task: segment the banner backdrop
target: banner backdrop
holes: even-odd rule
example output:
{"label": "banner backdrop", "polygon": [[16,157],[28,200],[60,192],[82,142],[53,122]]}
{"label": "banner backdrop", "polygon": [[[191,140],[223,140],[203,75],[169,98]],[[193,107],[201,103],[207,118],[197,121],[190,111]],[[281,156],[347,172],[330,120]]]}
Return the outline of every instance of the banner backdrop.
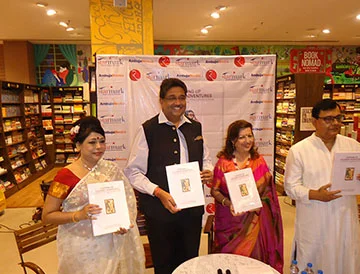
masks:
{"label": "banner backdrop", "polygon": [[[98,116],[105,130],[107,142],[107,150],[104,157],[109,160],[118,162],[120,167],[124,167],[126,163],[134,136],[142,123],[155,115],[160,111],[159,96],[159,87],[162,80],[172,77],[182,79],[188,87],[187,102],[187,114],[202,123],[205,142],[210,149],[213,165],[217,162],[216,154],[222,148],[228,125],[235,120],[244,119],[252,123],[255,136],[256,145],[272,171],[274,160],[274,115],[276,55],[226,56],[139,56],[117,55],[97,55],[96,60]],[[205,187],[206,203],[206,213],[213,213],[214,206],[209,187]]]}

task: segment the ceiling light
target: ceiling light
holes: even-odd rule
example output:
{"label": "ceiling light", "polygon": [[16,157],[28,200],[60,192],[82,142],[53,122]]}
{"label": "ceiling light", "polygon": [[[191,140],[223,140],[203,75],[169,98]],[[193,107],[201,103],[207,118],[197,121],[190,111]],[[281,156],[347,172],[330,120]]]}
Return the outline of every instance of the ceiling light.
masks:
{"label": "ceiling light", "polygon": [[208,33],[208,29],[204,28],[202,30],[201,28],[201,33],[206,34]]}
{"label": "ceiling light", "polygon": [[220,18],[220,14],[218,12],[214,12],[211,14],[211,18],[212,17],[216,19]]}
{"label": "ceiling light", "polygon": [[63,22],[59,22],[59,26],[60,25],[67,28],[68,27],[68,23],[61,21]]}
{"label": "ceiling light", "polygon": [[203,28],[208,29],[209,29],[213,27],[212,25],[207,25]]}
{"label": "ceiling light", "polygon": [[328,29],[324,29],[321,31],[325,34],[329,34],[330,32],[330,30]]}
{"label": "ceiling light", "polygon": [[357,20],[360,20],[360,15],[359,13],[356,17]]}
{"label": "ceiling light", "polygon": [[56,10],[51,9],[47,10],[47,15],[50,16],[54,15],[58,12],[54,11]]}
{"label": "ceiling light", "polygon": [[216,9],[220,11],[223,11],[227,9],[227,7],[225,6],[218,6]]}
{"label": "ceiling light", "polygon": [[308,35],[309,38],[315,38],[317,36],[313,35]]}
{"label": "ceiling light", "polygon": [[66,28],[66,31],[73,31],[75,29],[73,27],[70,27]]}
{"label": "ceiling light", "polygon": [[43,8],[45,8],[48,4],[44,2],[39,2],[35,4],[38,5],[36,6]]}

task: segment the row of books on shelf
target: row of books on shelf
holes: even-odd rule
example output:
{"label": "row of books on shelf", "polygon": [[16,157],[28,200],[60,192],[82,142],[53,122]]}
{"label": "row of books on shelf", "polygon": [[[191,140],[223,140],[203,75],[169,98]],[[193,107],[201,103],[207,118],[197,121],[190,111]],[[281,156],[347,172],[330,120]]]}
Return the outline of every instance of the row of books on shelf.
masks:
{"label": "row of books on shelf", "polygon": [[59,125],[55,125],[55,133],[66,134],[70,134],[70,131],[72,127],[72,124],[67,124],[61,125],[63,124],[57,124]]}
{"label": "row of books on shelf", "polygon": [[14,158],[10,159],[11,168],[14,169],[15,169],[27,163],[23,155],[19,155]]}
{"label": "row of books on shelf", "polygon": [[8,131],[20,129],[22,128],[21,122],[19,118],[16,118],[12,119],[7,119],[3,121],[3,129],[4,131]]}
{"label": "row of books on shelf", "polygon": [[7,173],[7,169],[6,169],[1,166],[0,167],[0,176],[6,174]]}
{"label": "row of books on shelf", "polygon": [[36,148],[37,149],[31,151],[32,159],[36,159],[40,157],[45,155],[45,153],[41,147],[40,147]]}
{"label": "row of books on shelf", "polygon": [[1,99],[2,103],[15,103],[17,104],[21,102],[20,99],[20,95],[13,92],[2,89],[1,92]]}
{"label": "row of books on shelf", "polygon": [[20,116],[21,114],[20,106],[3,106],[2,109],[2,117],[7,118],[5,117],[9,117]]}
{"label": "row of books on shelf", "polygon": [[20,168],[15,171],[14,172],[14,176],[17,183],[20,183],[27,179],[32,174],[29,168],[30,167],[25,166]]}
{"label": "row of books on shelf", "polygon": [[30,90],[24,90],[24,102],[27,103],[38,103],[39,101],[39,94],[36,92],[34,92]]}
{"label": "row of books on shelf", "polygon": [[295,118],[289,117],[291,118],[287,117],[277,117],[276,120],[276,128],[289,127],[294,129],[295,127]]}
{"label": "row of books on shelf", "polygon": [[360,102],[356,101],[357,102],[338,102],[338,103],[340,106],[342,111],[360,111]]}
{"label": "row of books on shelf", "polygon": [[85,112],[82,104],[75,104],[73,105],[54,105],[54,113],[57,114],[77,114]]}
{"label": "row of books on shelf", "polygon": [[39,116],[29,116],[31,117],[26,117],[25,120],[25,126],[29,128],[32,127],[40,126],[41,124],[40,122],[41,120]]}
{"label": "row of books on shelf", "polygon": [[0,191],[5,191],[10,189],[15,186],[14,184],[7,180],[1,180],[0,178]]}
{"label": "row of books on shelf", "polygon": [[69,155],[63,154],[56,154],[56,156],[55,163],[58,164],[71,163],[75,161],[78,157],[78,155],[74,153],[75,154],[67,154]]}
{"label": "row of books on shelf", "polygon": [[56,147],[56,152],[58,153],[71,152],[69,153],[74,152],[76,151],[74,149],[72,143],[66,143],[62,144],[57,144]]}
{"label": "row of books on shelf", "polygon": [[276,106],[276,112],[279,113],[291,113],[295,114],[296,110],[296,103],[294,102],[290,102],[286,101],[288,102],[278,102]]}
{"label": "row of books on shelf", "polygon": [[295,84],[291,84],[289,88],[281,88],[279,85],[279,87],[276,94],[276,99],[292,99],[296,97],[296,91]]}
{"label": "row of books on shelf", "polygon": [[52,119],[43,119],[42,122],[43,128],[46,130],[53,130]]}
{"label": "row of books on shelf", "polygon": [[276,154],[286,157],[288,154],[289,150],[290,149],[280,145],[276,145],[276,146],[275,150]]}
{"label": "row of books on shelf", "polygon": [[24,107],[25,113],[25,115],[35,114],[39,114],[39,105],[25,105]]}
{"label": "row of books on shelf", "polygon": [[24,135],[20,132],[13,132],[9,135],[6,135],[5,138],[5,143],[8,145],[12,145],[10,144],[22,142],[24,141],[23,136]]}
{"label": "row of books on shelf", "polygon": [[69,114],[65,114],[67,115],[55,115],[55,124],[71,124],[75,123],[79,118],[80,120],[80,115],[73,114],[75,115]]}
{"label": "row of books on shelf", "polygon": [[55,143],[58,144],[72,144],[73,142],[69,134],[65,134],[67,135],[56,135],[55,138]]}
{"label": "row of books on shelf", "polygon": [[44,138],[45,136],[45,141],[46,145],[52,145],[53,143],[53,134],[45,134]]}
{"label": "row of books on shelf", "polygon": [[294,140],[294,135],[290,132],[289,131],[281,132],[277,131],[276,134],[276,142],[283,143],[281,144],[288,145],[292,145],[292,144]]}
{"label": "row of books on shelf", "polygon": [[72,103],[83,102],[83,95],[82,91],[68,92],[54,91],[53,94],[53,102],[56,103]]}
{"label": "row of books on shelf", "polygon": [[51,117],[52,115],[52,109],[51,105],[47,104],[42,104],[41,107],[41,112],[43,117]]}
{"label": "row of books on shelf", "polygon": [[275,175],[275,183],[279,185],[283,185],[284,179],[284,175],[278,172],[276,172]]}
{"label": "row of books on shelf", "polygon": [[21,153],[24,153],[28,151],[28,150],[23,142],[22,144],[14,145],[15,146],[10,146],[7,148],[8,152],[8,156],[11,157],[12,157]]}
{"label": "row of books on shelf", "polygon": [[35,164],[35,169],[38,171],[42,170],[47,167],[47,164],[45,159],[37,159],[39,160],[35,161],[34,166]]}

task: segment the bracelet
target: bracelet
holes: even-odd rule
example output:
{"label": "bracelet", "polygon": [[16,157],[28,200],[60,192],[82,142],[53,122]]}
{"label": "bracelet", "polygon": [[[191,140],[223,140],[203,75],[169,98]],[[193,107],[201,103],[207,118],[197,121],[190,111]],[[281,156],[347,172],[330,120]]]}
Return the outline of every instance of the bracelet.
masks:
{"label": "bracelet", "polygon": [[75,218],[75,216],[77,212],[77,211],[73,213],[72,216],[72,222],[75,223],[79,222],[79,220]]}
{"label": "bracelet", "polygon": [[156,187],[153,193],[156,198],[158,194],[161,190],[160,187]]}
{"label": "bracelet", "polygon": [[225,197],[224,197],[221,202],[222,206],[225,206],[225,202],[227,198]]}

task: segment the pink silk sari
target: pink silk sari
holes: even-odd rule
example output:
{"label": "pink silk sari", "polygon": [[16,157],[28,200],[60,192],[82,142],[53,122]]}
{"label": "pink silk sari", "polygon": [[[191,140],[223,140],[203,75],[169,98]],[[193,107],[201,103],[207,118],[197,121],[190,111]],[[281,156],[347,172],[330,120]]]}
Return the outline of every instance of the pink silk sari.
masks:
{"label": "pink silk sari", "polygon": [[[279,204],[273,180],[266,163],[261,155],[258,159],[250,160],[247,166],[251,168],[254,176],[263,206],[259,212],[247,212],[239,216],[233,216],[230,211],[229,207],[223,206],[216,201],[215,220],[215,240],[216,250],[222,253],[232,253],[250,257],[261,261],[269,265],[281,273],[283,273],[283,232],[282,221]],[[221,157],[215,165],[213,186],[218,189],[224,196],[229,198],[229,195],[225,180],[224,173],[234,171],[237,169],[234,162]]]}

